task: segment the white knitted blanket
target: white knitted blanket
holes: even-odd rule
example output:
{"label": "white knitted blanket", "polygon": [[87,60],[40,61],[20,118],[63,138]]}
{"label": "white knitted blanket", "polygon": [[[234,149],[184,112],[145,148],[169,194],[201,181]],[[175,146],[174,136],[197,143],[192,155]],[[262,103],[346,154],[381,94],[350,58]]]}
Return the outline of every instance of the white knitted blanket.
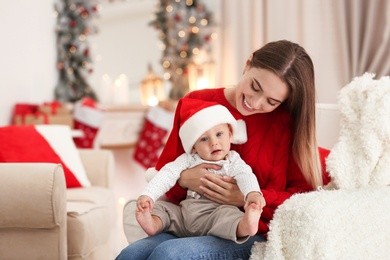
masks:
{"label": "white knitted blanket", "polygon": [[332,149],[326,163],[331,177],[331,183],[319,191],[303,194],[294,195],[277,209],[270,224],[267,243],[258,243],[253,246],[251,259],[388,259],[390,255],[390,182],[390,77],[383,77],[378,80],[374,80],[374,75],[367,73],[355,79],[340,91],[339,100],[341,119],[340,123],[341,127],[339,140]]}
{"label": "white knitted blanket", "polygon": [[341,90],[339,96],[339,102],[341,117],[340,125],[341,127],[339,140],[332,149],[326,163],[328,172],[332,178],[331,186],[347,189],[390,184],[390,77],[383,77],[377,81],[373,79],[374,75],[367,73],[362,76],[355,79]]}
{"label": "white knitted blanket", "polygon": [[304,260],[341,259],[368,260],[389,259],[390,255],[390,187],[385,186],[381,187],[372,187],[349,190],[325,190],[295,195],[280,206],[276,212],[270,226],[267,242],[255,244],[252,248],[252,254],[250,259],[265,259],[274,260],[285,259]]}

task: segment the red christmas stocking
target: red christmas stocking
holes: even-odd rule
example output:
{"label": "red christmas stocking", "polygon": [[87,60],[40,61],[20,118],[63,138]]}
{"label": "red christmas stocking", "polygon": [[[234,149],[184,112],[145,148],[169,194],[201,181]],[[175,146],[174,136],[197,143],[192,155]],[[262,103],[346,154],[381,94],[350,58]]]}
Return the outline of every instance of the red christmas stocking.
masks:
{"label": "red christmas stocking", "polygon": [[74,142],[78,148],[92,148],[93,146],[94,140],[96,136],[102,121],[103,115],[102,111],[98,108],[95,101],[88,97],[86,97],[76,104],[74,112],[74,129],[80,129],[83,133],[83,137],[74,138]]}
{"label": "red christmas stocking", "polygon": [[163,146],[165,138],[172,127],[174,113],[166,110],[159,106],[155,106],[150,108],[147,114],[144,125],[135,149],[134,156],[135,161],[136,161],[146,168],[154,167],[160,154],[160,150]]}

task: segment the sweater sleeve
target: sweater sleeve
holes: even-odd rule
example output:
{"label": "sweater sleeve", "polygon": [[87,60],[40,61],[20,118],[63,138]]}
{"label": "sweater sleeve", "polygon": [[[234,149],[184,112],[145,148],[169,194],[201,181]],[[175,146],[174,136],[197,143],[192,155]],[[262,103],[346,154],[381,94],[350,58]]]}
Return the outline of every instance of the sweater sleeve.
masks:
{"label": "sweater sleeve", "polygon": [[282,204],[286,200],[290,198],[293,194],[307,192],[312,190],[311,186],[305,179],[301,171],[295,161],[293,157],[289,143],[285,139],[290,139],[289,133],[285,133],[280,143],[279,148],[275,152],[278,156],[282,156],[281,164],[274,167],[269,174],[268,179],[262,190],[263,195],[266,201],[266,205],[263,210],[259,224],[259,233],[265,233],[269,230],[268,226],[273,217],[273,215],[278,206]]}
{"label": "sweater sleeve", "polygon": [[[304,178],[303,175],[290,154],[288,167],[286,177],[286,186],[285,190],[281,191],[275,190],[277,189],[267,188],[262,190],[263,195],[266,200],[267,205],[263,210],[262,218],[268,222],[272,219],[274,212],[278,206],[282,204],[286,200],[290,198],[293,194],[307,192],[312,190],[312,188]],[[272,185],[271,182],[267,187]]]}
{"label": "sweater sleeve", "polygon": [[248,193],[255,191],[256,191],[260,192],[260,188],[257,179],[249,165],[246,164],[241,158],[238,153],[234,151],[230,151],[229,155],[231,162],[230,168],[228,174],[230,176],[234,177],[240,190],[243,194],[245,199],[247,197]]}
{"label": "sweater sleeve", "polygon": [[172,187],[173,187],[179,178],[182,171],[189,167],[189,155],[184,153],[180,156],[173,162],[167,164],[163,167],[157,173],[151,180],[141,194],[142,195],[147,195],[155,201]]}

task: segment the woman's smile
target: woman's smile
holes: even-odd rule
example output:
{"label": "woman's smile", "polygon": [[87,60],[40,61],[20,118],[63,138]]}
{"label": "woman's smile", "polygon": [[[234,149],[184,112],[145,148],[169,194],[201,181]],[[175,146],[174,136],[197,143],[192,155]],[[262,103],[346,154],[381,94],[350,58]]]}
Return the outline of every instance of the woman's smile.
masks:
{"label": "woman's smile", "polygon": [[243,97],[243,102],[244,104],[248,109],[249,110],[251,111],[255,109],[251,107],[248,103],[246,99],[245,94]]}

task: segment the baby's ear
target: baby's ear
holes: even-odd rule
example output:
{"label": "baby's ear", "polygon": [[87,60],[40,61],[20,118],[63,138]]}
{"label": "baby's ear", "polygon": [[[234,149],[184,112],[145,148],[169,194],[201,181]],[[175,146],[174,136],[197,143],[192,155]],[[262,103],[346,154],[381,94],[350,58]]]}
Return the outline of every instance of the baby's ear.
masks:
{"label": "baby's ear", "polygon": [[229,136],[231,143],[233,140],[233,129],[231,125],[229,124],[228,123],[229,132]]}

